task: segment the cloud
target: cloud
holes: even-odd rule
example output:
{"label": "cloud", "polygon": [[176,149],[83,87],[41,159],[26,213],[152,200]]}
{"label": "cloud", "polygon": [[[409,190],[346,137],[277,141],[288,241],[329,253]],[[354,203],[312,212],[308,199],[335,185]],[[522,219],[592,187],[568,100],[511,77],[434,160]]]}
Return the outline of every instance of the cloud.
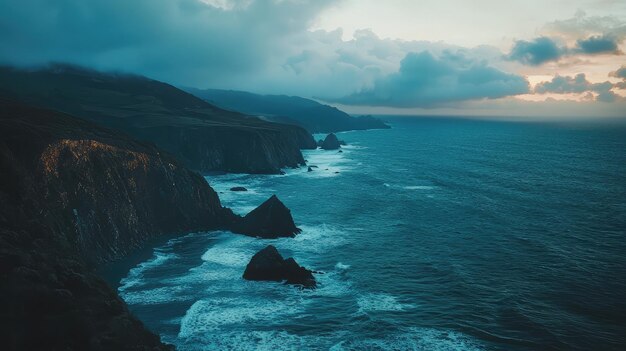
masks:
{"label": "cloud", "polygon": [[615,71],[610,72],[609,75],[611,77],[622,79],[622,81],[615,84],[615,87],[626,90],[626,65],[624,65]]}
{"label": "cloud", "polygon": [[[466,48],[441,42],[396,40],[378,37],[372,30],[358,30],[350,40],[344,40],[342,30],[311,30],[320,17],[343,0],[92,0],[22,0],[18,1],[0,1],[0,63],[28,66],[59,62],[81,65],[100,70],[137,73],[180,86],[245,90],[261,93],[312,96],[370,104],[401,106],[434,106],[478,99],[491,99],[528,92],[528,86],[524,77],[506,72],[526,69],[516,62],[506,59],[498,48],[488,45]],[[532,66],[569,54],[559,40],[546,35],[535,40],[518,42],[512,56]],[[619,25],[619,21],[605,21],[604,30],[577,36],[587,41],[581,43],[595,48],[605,38],[621,39],[619,30],[607,30]]]}
{"label": "cloud", "polygon": [[618,46],[619,44],[616,38],[604,35],[599,36],[592,36],[586,39],[581,39],[577,40],[577,46],[576,51],[586,54],[595,54],[608,53],[619,54]]}
{"label": "cloud", "polygon": [[569,19],[556,21],[546,24],[541,31],[544,35],[551,37],[559,37],[565,40],[571,41],[575,41],[582,38],[586,38],[599,35],[612,38],[619,42],[623,41],[626,37],[626,23],[623,18],[615,16],[589,16],[583,11],[578,11],[574,17]]}
{"label": "cloud", "polygon": [[203,82],[241,80],[261,72],[293,52],[294,43],[309,41],[308,29],[318,14],[338,0],[169,0],[156,2],[152,0],[54,0],[0,1],[0,62],[23,65],[39,65],[51,62],[66,62],[106,70],[124,70],[142,74],[177,84],[201,85]]}
{"label": "cloud", "polygon": [[586,55],[593,55],[608,54],[621,55],[622,53],[618,48],[619,40],[614,37],[607,35],[599,35],[595,36],[591,36],[585,39],[577,39],[575,48],[569,48],[566,46],[558,44],[556,39],[545,37],[536,38],[530,41],[520,40],[516,41],[510,53],[506,57],[507,59],[519,62],[526,65],[538,66],[548,62],[558,61],[565,57],[574,56],[579,54]]}
{"label": "cloud", "polygon": [[341,104],[398,107],[433,107],[463,101],[478,99],[493,99],[513,95],[522,94],[528,92],[528,83],[525,78],[513,74],[509,74],[489,66],[484,62],[477,62],[467,58],[460,54],[445,53],[438,58],[426,51],[416,53],[410,53],[402,60],[398,71],[378,79],[371,88],[337,99],[330,99]]}
{"label": "cloud", "polygon": [[567,49],[558,46],[555,41],[547,37],[540,37],[529,41],[522,40],[516,41],[508,57],[511,60],[519,61],[524,64],[536,66],[551,61],[558,61],[567,51]]}
{"label": "cloud", "polygon": [[610,90],[615,87],[612,83],[607,81],[602,83],[592,83],[588,81],[584,73],[580,73],[574,77],[557,75],[550,81],[542,82],[536,85],[533,92],[540,94],[552,93],[557,94],[565,94],[572,93],[579,94],[586,93],[583,98],[588,101],[591,97],[590,93],[595,93],[595,100],[603,102],[615,102],[619,97]]}
{"label": "cloud", "polygon": [[526,65],[537,66],[550,62],[555,62],[565,58],[581,55],[623,55],[618,46],[626,39],[626,22],[616,17],[610,16],[588,16],[580,10],[574,18],[548,23],[540,30],[541,36],[530,40],[517,40],[506,58],[512,61],[516,61]]}

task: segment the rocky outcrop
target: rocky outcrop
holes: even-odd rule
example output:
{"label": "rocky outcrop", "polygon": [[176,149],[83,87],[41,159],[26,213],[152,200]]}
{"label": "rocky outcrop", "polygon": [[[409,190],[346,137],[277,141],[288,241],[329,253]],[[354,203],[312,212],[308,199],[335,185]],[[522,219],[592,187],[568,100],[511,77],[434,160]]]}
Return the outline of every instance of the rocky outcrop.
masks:
{"label": "rocky outcrop", "polygon": [[26,106],[0,99],[0,262],[0,315],[3,327],[1,333],[9,349],[25,349],[160,350],[168,348],[131,316],[124,304],[116,295],[91,269],[97,265],[119,258],[140,247],[147,241],[160,235],[228,227],[238,218],[228,209],[222,207],[218,197],[204,179],[152,145],[135,141],[121,134],[61,113]]}
{"label": "rocky outcrop", "polygon": [[299,285],[305,288],[316,288],[316,282],[311,270],[301,267],[293,258],[284,259],[274,246],[270,245],[265,248],[254,255],[244,271],[243,278],[247,280],[262,281],[283,281],[287,284]]}
{"label": "rocky outcrop", "polygon": [[255,237],[267,238],[292,237],[301,232],[295,225],[289,209],[274,195],[258,207],[249,213],[238,222],[231,227],[233,232]]}
{"label": "rocky outcrop", "polygon": [[339,149],[341,146],[346,144],[340,141],[339,140],[334,133],[329,133],[324,140],[319,142],[319,145],[322,149],[327,150],[335,150]]}
{"label": "rocky outcrop", "polygon": [[241,186],[238,186],[230,188],[230,191],[237,192],[243,192],[247,191],[247,188]]}
{"label": "rocky outcrop", "polygon": [[136,138],[151,142],[173,155],[188,167],[200,172],[220,171],[233,172],[280,174],[281,168],[305,165],[300,149],[316,149],[314,138],[303,127],[268,122],[255,117],[221,109],[170,85],[143,77],[117,74],[107,74],[65,65],[58,65],[39,70],[22,70],[4,67],[0,67],[0,89],[5,94],[33,105],[49,107],[88,120],[109,128],[121,130]]}

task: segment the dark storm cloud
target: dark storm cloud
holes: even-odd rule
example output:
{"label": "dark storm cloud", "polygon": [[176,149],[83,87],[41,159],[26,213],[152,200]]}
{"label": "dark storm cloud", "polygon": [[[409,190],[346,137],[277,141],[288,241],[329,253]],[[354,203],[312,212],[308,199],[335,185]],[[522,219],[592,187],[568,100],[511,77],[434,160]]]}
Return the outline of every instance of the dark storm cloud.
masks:
{"label": "dark storm cloud", "polygon": [[557,75],[550,81],[542,82],[536,85],[534,91],[539,94],[552,93],[558,94],[575,93],[581,94],[586,92],[590,93],[592,92],[596,93],[595,99],[598,101],[607,102],[613,102],[619,97],[610,90],[615,87],[612,83],[607,81],[602,83],[592,83],[587,80],[585,73],[580,73],[574,77]]}
{"label": "dark storm cloud", "polygon": [[433,107],[445,104],[476,99],[491,99],[526,93],[529,89],[527,80],[520,76],[506,73],[489,66],[484,62],[477,62],[461,59],[456,55],[445,54],[438,58],[425,51],[418,53],[409,53],[401,62],[399,71],[376,80],[373,87],[345,97],[333,100],[344,104],[397,107]]}
{"label": "dark storm cloud", "polygon": [[561,47],[552,39],[545,37],[540,37],[530,41],[521,40],[516,41],[508,57],[509,59],[518,61],[524,64],[536,66],[551,61],[558,61],[567,51],[566,49]]}
{"label": "dark storm cloud", "polygon": [[317,14],[335,0],[305,1],[230,0],[228,10],[196,0],[174,0],[164,1],[142,0],[20,0],[16,1],[0,1],[0,62],[23,65],[38,65],[53,61],[73,63],[101,69],[125,70],[179,83],[200,84],[202,80],[218,80],[233,74],[246,75],[263,69],[277,52],[283,51],[294,34],[305,32]]}

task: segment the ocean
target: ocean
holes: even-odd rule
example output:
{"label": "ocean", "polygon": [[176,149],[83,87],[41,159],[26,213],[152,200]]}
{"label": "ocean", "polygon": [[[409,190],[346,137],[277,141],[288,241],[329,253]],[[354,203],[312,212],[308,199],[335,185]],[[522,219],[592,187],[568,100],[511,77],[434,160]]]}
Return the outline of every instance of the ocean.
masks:
{"label": "ocean", "polygon": [[[303,169],[287,170],[285,175],[226,174],[205,177],[224,203],[242,216],[275,194],[288,206],[302,233],[294,238],[263,240],[225,232],[192,233],[158,244],[145,259],[117,278],[119,293],[145,325],[182,350],[623,350],[626,344],[626,126],[609,124],[500,122],[443,118],[389,118],[392,129],[338,133],[347,143],[342,152],[318,150],[304,152],[309,164],[319,166],[312,172]],[[284,257],[293,257],[302,265],[317,272],[318,290],[302,290],[278,283],[245,281],[241,277],[251,255],[269,244],[275,245]],[[248,192],[229,192],[232,186],[245,186]]]}

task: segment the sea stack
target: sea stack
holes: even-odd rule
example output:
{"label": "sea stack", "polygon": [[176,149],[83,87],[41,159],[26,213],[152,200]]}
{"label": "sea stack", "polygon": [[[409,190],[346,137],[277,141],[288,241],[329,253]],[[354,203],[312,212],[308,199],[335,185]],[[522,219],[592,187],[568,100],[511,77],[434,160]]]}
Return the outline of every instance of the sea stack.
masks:
{"label": "sea stack", "polygon": [[301,266],[292,258],[284,259],[273,245],[269,245],[254,255],[244,271],[243,278],[247,280],[262,281],[283,281],[287,284],[299,285],[305,288],[316,288],[316,281],[311,271]]}
{"label": "sea stack", "polygon": [[282,237],[293,237],[302,231],[295,226],[290,210],[274,195],[265,202],[242,218],[239,222],[232,227],[233,232],[250,236],[271,239]]}
{"label": "sea stack", "polygon": [[340,148],[342,144],[338,139],[334,133],[329,133],[326,137],[321,143],[320,147],[325,150],[335,150]]}

